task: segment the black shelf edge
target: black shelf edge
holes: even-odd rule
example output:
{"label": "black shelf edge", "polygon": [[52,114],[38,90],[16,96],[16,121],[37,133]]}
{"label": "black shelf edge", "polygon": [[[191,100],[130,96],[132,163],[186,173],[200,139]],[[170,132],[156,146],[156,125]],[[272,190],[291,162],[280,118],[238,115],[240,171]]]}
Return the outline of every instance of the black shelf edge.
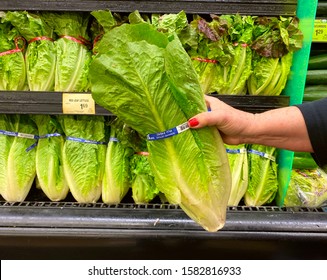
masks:
{"label": "black shelf edge", "polygon": [[327,17],[327,2],[319,2],[318,0],[316,15],[316,17]]}
{"label": "black shelf edge", "polygon": [[118,230],[122,234],[126,231],[126,235],[147,231],[155,235],[159,233],[174,235],[181,235],[192,232],[192,238],[196,236],[205,237],[218,237],[222,234],[229,234],[234,235],[235,232],[247,232],[248,237],[262,233],[276,233],[277,237],[281,233],[297,234],[314,233],[327,240],[327,213],[324,208],[282,208],[273,206],[249,207],[228,207],[225,226],[216,233],[207,232],[185,214],[179,207],[172,205],[160,205],[152,204],[146,205],[124,204],[108,206],[102,203],[98,203],[85,205],[77,203],[26,202],[17,204],[5,203],[0,203],[0,236],[11,235],[34,235],[38,233],[47,232],[51,235],[70,235],[72,230],[80,236],[86,236],[94,230],[93,234],[99,234],[99,236],[104,237]]}
{"label": "black shelf edge", "polygon": [[292,16],[296,14],[297,0],[249,0],[245,1],[239,0],[192,0],[174,1],[170,0],[152,1],[98,1],[94,0],[68,1],[55,1],[57,0],[47,1],[35,0],[32,5],[27,1],[0,1],[0,10],[6,10],[53,11],[89,11],[103,9],[108,9],[115,12],[131,12],[135,10],[145,13],[175,13],[183,10],[187,13],[194,14],[224,14],[237,13],[251,15],[284,15],[288,15]]}
{"label": "black shelf edge", "polygon": [[[62,101],[62,92],[43,92],[21,91],[10,92],[4,91],[0,91],[0,113],[5,114],[38,114],[59,115],[63,114]],[[222,95],[212,94],[212,96],[216,97],[230,105],[241,110],[255,113],[277,108],[281,107],[285,107],[289,105],[289,96],[264,96],[242,95]],[[95,115],[113,116],[113,114],[99,105],[95,104]]]}

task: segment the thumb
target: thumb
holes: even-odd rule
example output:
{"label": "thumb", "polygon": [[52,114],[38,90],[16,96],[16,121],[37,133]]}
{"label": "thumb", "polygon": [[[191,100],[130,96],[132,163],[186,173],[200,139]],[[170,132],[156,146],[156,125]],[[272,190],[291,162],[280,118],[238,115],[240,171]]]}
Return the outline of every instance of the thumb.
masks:
{"label": "thumb", "polygon": [[207,126],[212,126],[217,125],[217,124],[219,120],[219,116],[217,115],[217,111],[208,111],[210,112],[206,112],[200,113],[188,120],[188,124],[190,128],[201,128]]}

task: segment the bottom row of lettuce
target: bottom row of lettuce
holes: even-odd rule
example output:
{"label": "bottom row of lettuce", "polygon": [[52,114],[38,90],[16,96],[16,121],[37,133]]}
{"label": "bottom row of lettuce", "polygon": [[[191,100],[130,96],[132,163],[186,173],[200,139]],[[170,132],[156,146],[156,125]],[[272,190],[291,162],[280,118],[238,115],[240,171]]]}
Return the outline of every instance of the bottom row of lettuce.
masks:
{"label": "bottom row of lettuce", "polygon": [[6,201],[17,202],[25,200],[35,182],[36,187],[42,190],[49,200],[54,201],[64,200],[70,192],[76,201],[82,203],[92,203],[98,201],[102,195],[102,201],[108,203],[119,203],[131,187],[133,192],[133,198],[136,203],[147,203],[160,193],[154,183],[150,168],[146,158],[145,141],[134,131],[127,127],[117,119],[113,120],[107,120],[101,116],[83,116],[63,115],[59,116],[37,115],[0,115],[0,148],[2,156],[0,158],[0,194]]}
{"label": "bottom row of lettuce", "polygon": [[[127,126],[117,118],[106,118],[102,116],[94,116],[62,115],[58,116],[42,115],[0,115],[0,148],[2,155],[0,159],[0,194],[6,201],[15,202],[24,201],[32,188],[34,181],[37,188],[41,189],[48,199],[52,201],[62,201],[70,193],[77,202],[84,203],[92,203],[101,200],[105,203],[114,204],[120,203],[129,191],[134,202],[138,204],[148,203],[158,198],[162,204],[167,200],[157,187],[148,160],[148,154],[146,142],[136,131]],[[244,205],[249,206],[257,206],[273,204],[279,187],[277,175],[276,148],[258,145],[225,145],[230,165],[232,177],[232,186],[228,206]],[[315,207],[319,206],[327,200],[327,176],[325,172],[317,167],[309,154],[296,154],[294,158],[294,166],[287,194],[284,202],[284,206],[304,206]],[[298,169],[302,166],[307,169]]]}

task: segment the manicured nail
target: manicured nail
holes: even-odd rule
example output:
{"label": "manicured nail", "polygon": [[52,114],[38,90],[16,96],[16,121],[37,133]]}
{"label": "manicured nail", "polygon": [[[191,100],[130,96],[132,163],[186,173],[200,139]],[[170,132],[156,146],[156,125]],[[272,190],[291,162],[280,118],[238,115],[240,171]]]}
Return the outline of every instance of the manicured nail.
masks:
{"label": "manicured nail", "polygon": [[195,118],[191,118],[188,122],[188,123],[190,127],[194,127],[198,125],[199,123],[199,121]]}

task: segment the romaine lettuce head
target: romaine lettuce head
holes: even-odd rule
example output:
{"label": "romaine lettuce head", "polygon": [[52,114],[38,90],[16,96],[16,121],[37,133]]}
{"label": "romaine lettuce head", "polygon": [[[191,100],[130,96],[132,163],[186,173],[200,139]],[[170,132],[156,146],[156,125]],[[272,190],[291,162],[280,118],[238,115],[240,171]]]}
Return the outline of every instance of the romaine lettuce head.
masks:
{"label": "romaine lettuce head", "polygon": [[148,156],[136,153],[131,157],[130,164],[131,178],[132,198],[136,204],[142,204],[151,202],[159,193],[159,189],[157,187],[155,183],[154,177],[148,161]]}
{"label": "romaine lettuce head", "polygon": [[249,181],[247,190],[244,197],[245,199],[245,204],[248,206],[259,206],[271,203],[273,201],[278,190],[277,168],[277,164],[275,160],[276,156],[276,148],[262,145],[252,144],[254,145],[249,145],[248,152],[249,174]]}
{"label": "romaine lettuce head", "polygon": [[[26,67],[25,62],[24,55],[22,51],[12,53],[3,55],[0,56],[0,90],[22,90],[26,89]],[[0,53],[16,49],[17,47],[22,50],[24,47],[24,42],[19,38],[19,34],[16,28],[14,28],[11,24],[7,22],[3,23],[0,22]]]}
{"label": "romaine lettuce head", "polygon": [[[46,115],[33,115],[31,117],[38,127],[38,135],[41,137],[38,141],[36,149],[36,172],[38,185],[51,201],[59,201],[65,199],[69,191],[69,188],[64,175],[62,154],[64,145],[64,137],[58,122],[54,116]],[[52,135],[56,133],[60,135]]]}
{"label": "romaine lettuce head", "polygon": [[[25,200],[30,190],[36,174],[35,161],[36,149],[31,147],[36,143],[35,139],[11,136],[1,136],[1,138],[5,137],[12,138],[7,143],[2,144],[5,149],[3,153],[6,163],[2,160],[1,169],[2,167],[1,174],[6,174],[1,176],[2,177],[1,181],[6,184],[1,186],[1,195],[6,201],[15,202],[20,202]],[[8,123],[6,126],[9,131],[14,132],[26,133],[33,135],[37,135],[37,129],[34,123],[28,115],[11,115],[6,118]],[[3,179],[5,175],[7,178]]]}
{"label": "romaine lettuce head", "polygon": [[[168,130],[186,122],[190,118],[196,114],[207,110],[203,94],[191,61],[181,44],[177,36],[170,37],[170,42],[165,34],[158,32],[152,25],[145,23],[131,25],[127,24],[113,29],[104,35],[99,45],[99,53],[91,64],[90,73],[92,96],[97,103],[115,114],[144,138],[149,134]],[[231,176],[226,151],[220,135],[214,127],[207,127],[199,130],[188,130],[171,137],[154,141],[147,141],[148,150],[150,154],[148,159],[158,188],[167,198],[170,203],[179,204],[186,213],[208,231],[216,231],[224,226],[226,215],[226,208],[231,186]]]}
{"label": "romaine lettuce head", "polygon": [[55,91],[74,92],[83,92],[89,90],[88,71],[92,56],[87,40],[89,40],[88,32],[89,14],[74,12],[45,12],[43,17],[46,22],[54,31],[59,37],[55,43],[57,61],[56,66],[55,87]]}
{"label": "romaine lettuce head", "polygon": [[134,152],[132,148],[125,142],[126,134],[129,134],[130,128],[126,127],[124,123],[117,118],[110,123],[110,136],[106,154],[105,168],[104,173],[102,185],[102,202],[112,204],[120,203],[128,191],[131,186],[130,179],[130,158]]}
{"label": "romaine lettuce head", "polygon": [[[13,143],[14,137],[7,136],[2,134],[0,134],[0,149],[1,153],[0,162],[0,192],[1,196],[2,194],[8,185],[9,183],[9,179],[7,174],[8,170],[8,158],[12,143]],[[0,116],[0,129],[6,131],[14,131],[13,127],[13,123],[11,121],[10,115],[6,115],[2,114]]]}
{"label": "romaine lettuce head", "polygon": [[[25,11],[6,12],[6,20],[16,27],[22,36],[29,42],[25,56],[27,73],[27,81],[30,90],[35,91],[54,91],[56,59],[56,52],[54,44],[52,40],[53,38],[53,31],[45,22],[40,14],[33,13]],[[45,37],[42,39],[35,39],[35,38]]]}
{"label": "romaine lettuce head", "polygon": [[227,153],[230,166],[232,175],[232,183],[231,192],[228,203],[229,206],[237,206],[240,202],[244,195],[247,189],[248,185],[248,175],[249,171],[247,153],[245,144],[238,145],[226,145]]}
{"label": "romaine lettuce head", "polygon": [[[101,194],[101,190],[106,152],[106,145],[104,144],[85,143],[83,140],[97,141],[101,142],[105,141],[104,117],[100,116],[74,115],[62,115],[57,117],[66,136],[66,138],[63,150],[63,160],[64,174],[71,192],[76,201],[83,203],[92,203],[97,201]],[[79,138],[75,140],[69,137]]]}

